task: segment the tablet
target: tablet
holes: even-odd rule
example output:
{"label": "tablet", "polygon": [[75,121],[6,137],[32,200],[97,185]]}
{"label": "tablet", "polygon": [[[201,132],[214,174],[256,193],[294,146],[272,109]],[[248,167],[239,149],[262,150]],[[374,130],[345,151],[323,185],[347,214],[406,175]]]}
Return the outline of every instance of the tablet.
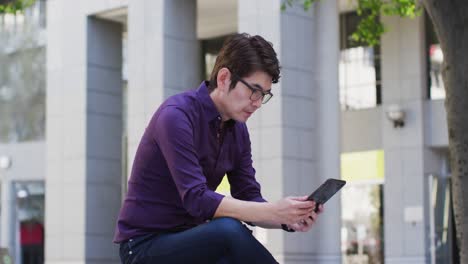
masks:
{"label": "tablet", "polygon": [[324,204],[326,202],[336,193],[346,184],[346,181],[342,180],[335,179],[329,178],[331,179],[328,179],[316,190],[308,197],[308,200],[312,200],[316,202],[317,205],[315,211],[319,210],[318,209],[318,205]]}

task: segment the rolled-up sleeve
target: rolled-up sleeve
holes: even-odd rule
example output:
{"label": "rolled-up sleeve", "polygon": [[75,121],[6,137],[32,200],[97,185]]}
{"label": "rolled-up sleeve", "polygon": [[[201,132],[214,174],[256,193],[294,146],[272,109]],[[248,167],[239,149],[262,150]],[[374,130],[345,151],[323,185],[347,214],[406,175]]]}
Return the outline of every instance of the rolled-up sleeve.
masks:
{"label": "rolled-up sleeve", "polygon": [[184,207],[190,215],[204,219],[211,219],[224,196],[209,189],[207,186],[206,178],[199,163],[198,155],[195,149],[193,138],[194,129],[191,122],[184,111],[174,106],[167,106],[161,110],[154,125],[156,125],[154,139],[163,154],[182,201]]}
{"label": "rolled-up sleeve", "polygon": [[251,144],[247,128],[244,124],[243,127],[239,143],[240,145],[240,154],[236,166],[233,170],[228,172],[227,174],[231,189],[231,194],[234,198],[247,201],[266,202],[266,200],[262,197],[261,192],[260,184],[256,181],[255,174],[255,170],[253,167],[252,163]]}

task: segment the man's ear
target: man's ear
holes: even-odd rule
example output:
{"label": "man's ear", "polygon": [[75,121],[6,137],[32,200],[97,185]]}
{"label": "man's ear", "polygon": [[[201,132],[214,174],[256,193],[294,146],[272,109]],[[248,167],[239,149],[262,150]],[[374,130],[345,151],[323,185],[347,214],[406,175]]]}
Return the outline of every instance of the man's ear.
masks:
{"label": "man's ear", "polygon": [[231,82],[231,72],[225,66],[218,71],[217,78],[217,89],[219,89],[224,92],[228,92]]}

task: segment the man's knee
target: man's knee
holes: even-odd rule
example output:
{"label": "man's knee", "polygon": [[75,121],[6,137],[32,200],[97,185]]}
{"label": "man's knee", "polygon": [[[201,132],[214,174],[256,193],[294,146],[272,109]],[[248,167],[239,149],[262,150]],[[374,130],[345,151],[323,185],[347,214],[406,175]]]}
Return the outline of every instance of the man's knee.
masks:
{"label": "man's knee", "polygon": [[230,235],[230,234],[235,235],[239,235],[244,233],[249,230],[238,220],[230,217],[224,217],[216,219],[212,222],[215,222],[217,229],[225,234]]}

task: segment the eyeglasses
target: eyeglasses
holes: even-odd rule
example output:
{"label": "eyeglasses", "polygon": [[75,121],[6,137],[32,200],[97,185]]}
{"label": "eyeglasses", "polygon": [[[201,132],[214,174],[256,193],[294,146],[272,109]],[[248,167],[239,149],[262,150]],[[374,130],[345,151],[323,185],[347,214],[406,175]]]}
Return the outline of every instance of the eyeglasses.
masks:
{"label": "eyeglasses", "polygon": [[266,104],[273,96],[273,94],[269,91],[264,92],[260,85],[256,84],[253,86],[242,79],[236,75],[233,75],[234,78],[242,83],[249,88],[252,92],[251,97],[250,95],[250,100],[255,101],[259,100],[261,97],[262,101],[262,104]]}

